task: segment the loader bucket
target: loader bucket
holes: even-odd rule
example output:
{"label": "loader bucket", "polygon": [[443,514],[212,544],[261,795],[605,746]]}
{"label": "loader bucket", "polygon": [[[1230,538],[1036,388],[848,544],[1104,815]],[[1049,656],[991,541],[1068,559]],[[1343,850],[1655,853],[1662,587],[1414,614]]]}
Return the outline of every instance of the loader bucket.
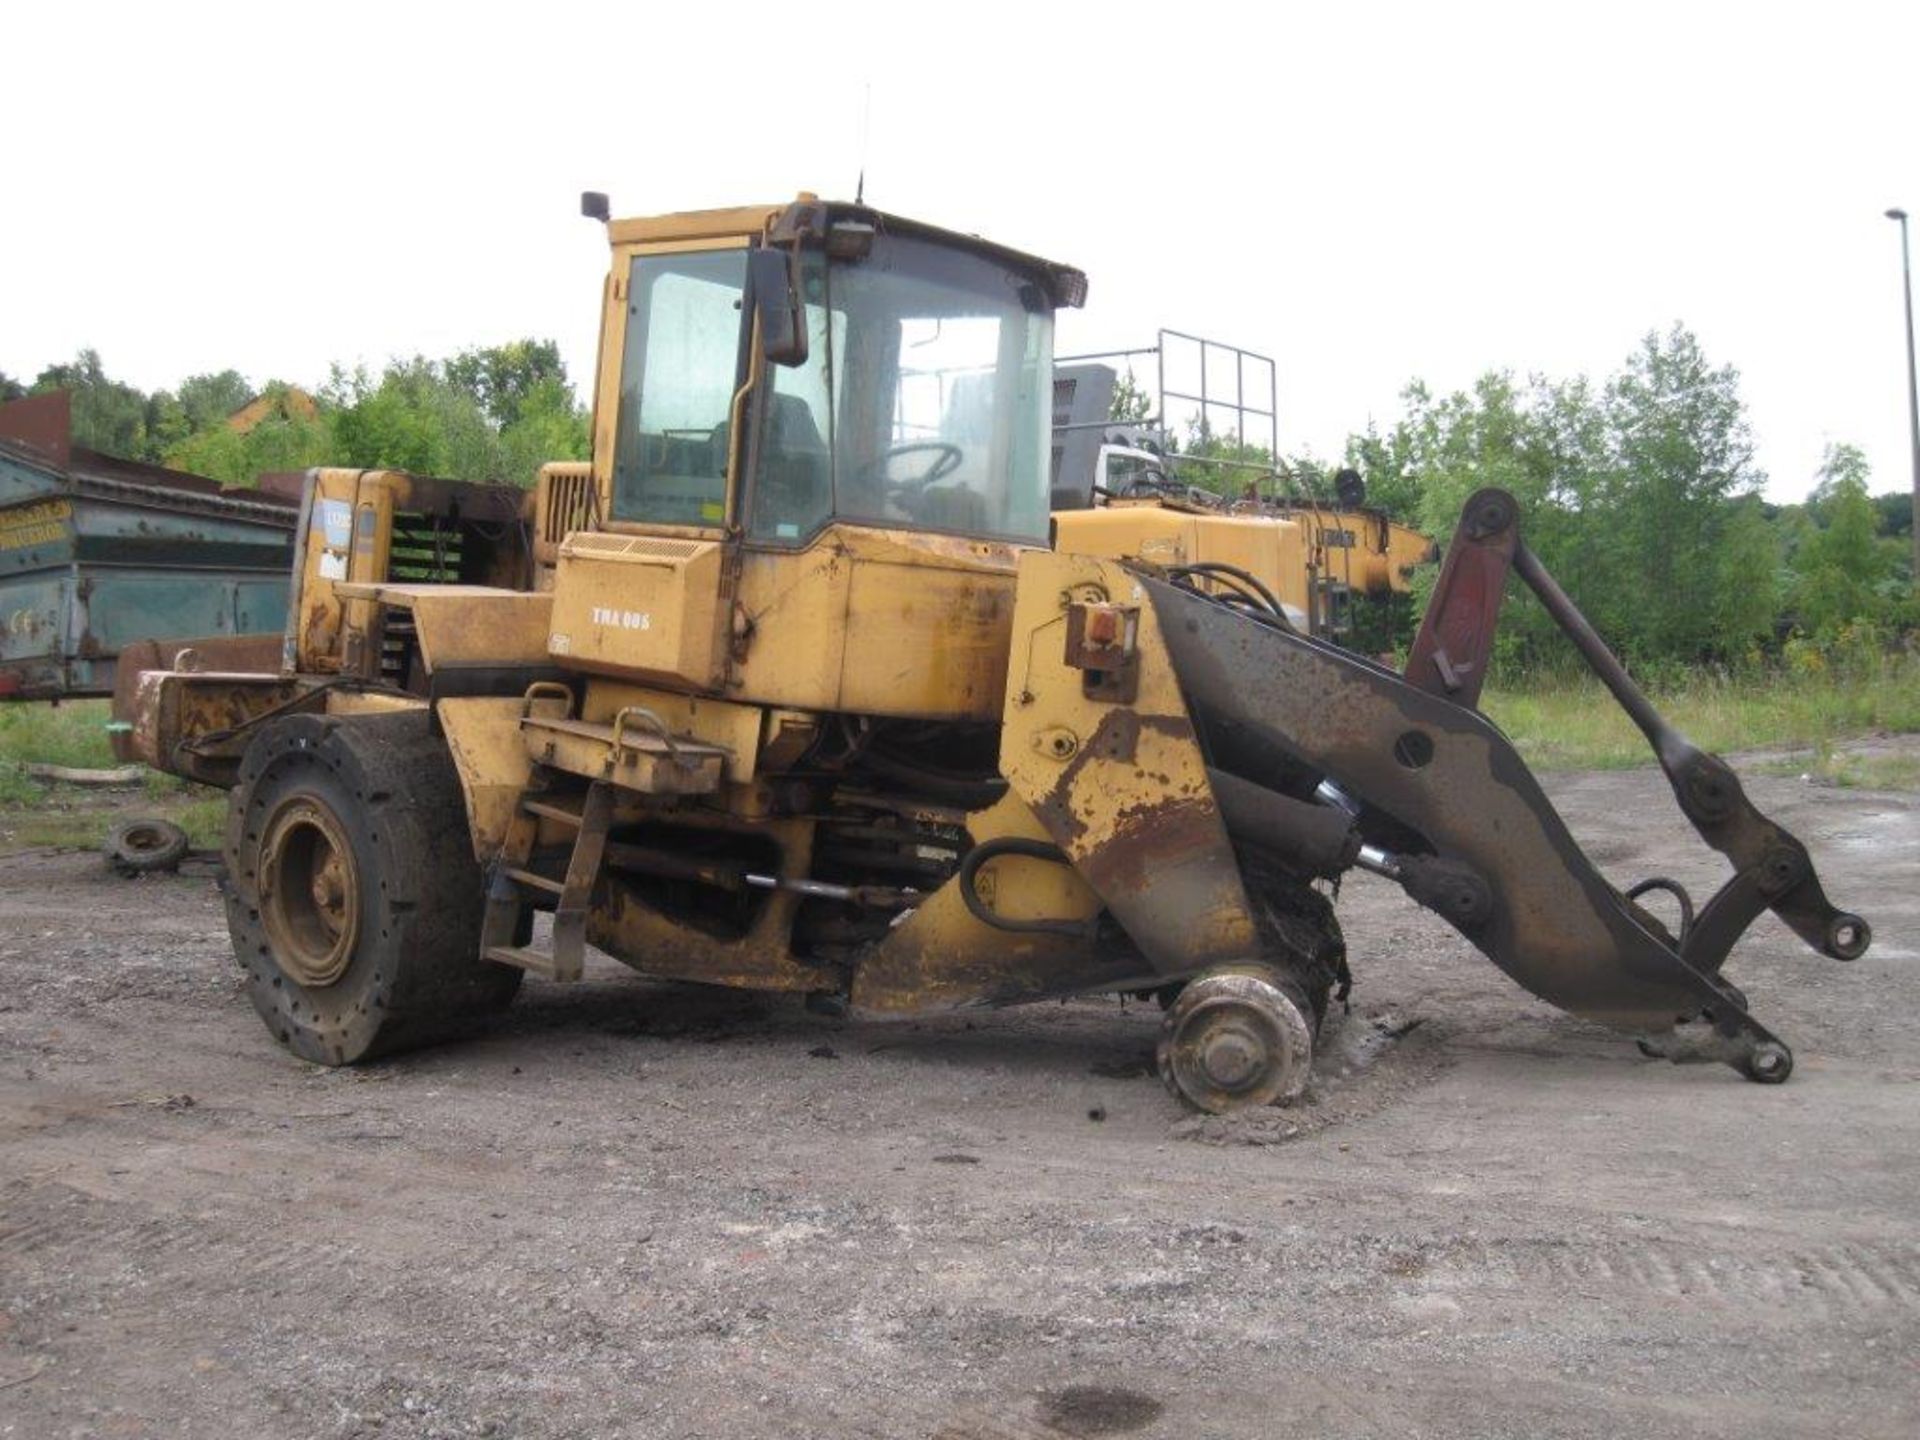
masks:
{"label": "loader bucket", "polygon": [[[1536,995],[1573,1014],[1645,1037],[1645,1047],[1678,1060],[1721,1060],[1759,1081],[1781,1082],[1793,1067],[1789,1048],[1749,1013],[1745,996],[1718,973],[1735,940],[1762,909],[1773,908],[1814,946],[1839,959],[1855,959],[1869,943],[1866,923],[1827,904],[1804,847],[1748,804],[1730,770],[1667,728],[1619,672],[1601,678],[1627,685],[1633,715],[1653,737],[1684,809],[1706,840],[1734,860],[1737,873],[1697,914],[1682,893],[1683,924],[1676,936],[1630,897],[1613,887],[1586,857],[1510,742],[1486,716],[1352,654],[1165,580],[1142,577],[1212,768],[1271,793],[1281,822],[1317,793],[1347,799],[1376,868],[1399,879],[1414,898],[1442,915],[1512,978]],[[1510,535],[1506,551],[1539,568]]]}

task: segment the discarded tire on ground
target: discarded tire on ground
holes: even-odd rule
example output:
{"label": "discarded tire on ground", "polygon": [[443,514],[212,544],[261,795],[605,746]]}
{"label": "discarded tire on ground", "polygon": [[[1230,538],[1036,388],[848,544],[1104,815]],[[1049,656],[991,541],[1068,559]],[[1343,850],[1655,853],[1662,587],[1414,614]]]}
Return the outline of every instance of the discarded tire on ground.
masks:
{"label": "discarded tire on ground", "polygon": [[190,842],[187,834],[180,826],[162,819],[140,818],[121,822],[112,829],[103,847],[109,867],[124,875],[132,875],[168,871],[176,868],[189,852]]}
{"label": "discarded tire on ground", "polygon": [[479,959],[483,881],[470,844],[457,776],[444,744],[420,714],[352,718],[293,716],[268,725],[249,745],[230,799],[226,844],[228,921],[237,960],[247,972],[250,999],[274,1036],[294,1053],[319,1064],[342,1065],[441,1039],[481,1015],[506,1007],[518,989],[522,972]]}

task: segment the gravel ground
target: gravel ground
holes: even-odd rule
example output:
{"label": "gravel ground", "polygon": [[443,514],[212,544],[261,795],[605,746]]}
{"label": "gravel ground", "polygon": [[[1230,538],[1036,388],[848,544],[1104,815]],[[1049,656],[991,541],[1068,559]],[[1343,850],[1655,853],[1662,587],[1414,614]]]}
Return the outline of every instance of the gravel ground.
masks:
{"label": "gravel ground", "polygon": [[[1361,984],[1326,1040],[1306,1104],[1224,1120],[1187,1117],[1150,1073],[1157,1011],[1100,1000],[891,1026],[830,1021],[786,1001],[651,985],[603,961],[576,987],[530,983],[510,1015],[470,1041],[350,1073],[309,1068],[272,1046],[239,989],[210,873],[115,880],[89,854],[31,854],[0,860],[0,1436],[557,1437],[1560,1436],[1920,1435],[1920,1043],[1903,1018],[1920,1009],[1920,809],[1915,798],[1757,778],[1753,797],[1811,845],[1833,896],[1876,924],[1875,950],[1848,968],[1815,957],[1768,917],[1735,955],[1731,973],[1798,1056],[1791,1084],[1761,1088],[1718,1066],[1675,1068],[1532,1000],[1387,885],[1356,878],[1341,899]],[[1721,864],[1690,837],[1656,774],[1556,776],[1548,788],[1596,859],[1619,882],[1658,871],[1706,889]]]}

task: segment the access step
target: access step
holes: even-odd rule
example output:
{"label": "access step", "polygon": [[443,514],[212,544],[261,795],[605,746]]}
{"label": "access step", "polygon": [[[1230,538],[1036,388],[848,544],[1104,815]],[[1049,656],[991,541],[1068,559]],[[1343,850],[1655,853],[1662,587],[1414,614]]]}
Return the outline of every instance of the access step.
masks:
{"label": "access step", "polygon": [[566,972],[561,964],[552,954],[528,947],[497,946],[486,949],[483,957],[489,961],[514,967],[540,978],[552,981],[566,981],[579,979],[579,975]]}
{"label": "access step", "polygon": [[674,737],[656,715],[640,707],[629,707],[608,724],[530,714],[521,721],[524,742],[533,763],[638,792],[656,795],[703,795],[719,790],[731,754],[722,747]]}
{"label": "access step", "polygon": [[[584,973],[585,931],[593,888],[601,867],[614,806],[614,786],[602,780],[589,785],[578,812],[568,811],[535,793],[523,795],[516,816],[490,876],[479,951],[485,960],[511,965],[552,981],[578,981]],[[539,817],[544,814],[567,821],[577,832],[564,881],[556,881],[529,868]],[[554,915],[550,954],[513,943],[528,910],[550,904]]]}

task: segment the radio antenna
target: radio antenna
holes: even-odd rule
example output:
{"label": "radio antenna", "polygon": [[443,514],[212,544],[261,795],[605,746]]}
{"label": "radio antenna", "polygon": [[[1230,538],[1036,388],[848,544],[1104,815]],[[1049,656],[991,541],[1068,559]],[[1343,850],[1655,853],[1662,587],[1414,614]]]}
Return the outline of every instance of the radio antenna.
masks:
{"label": "radio antenna", "polygon": [[862,205],[864,201],[864,182],[868,156],[871,128],[871,80],[864,84],[862,120],[859,154],[860,158],[856,189],[856,205]]}

